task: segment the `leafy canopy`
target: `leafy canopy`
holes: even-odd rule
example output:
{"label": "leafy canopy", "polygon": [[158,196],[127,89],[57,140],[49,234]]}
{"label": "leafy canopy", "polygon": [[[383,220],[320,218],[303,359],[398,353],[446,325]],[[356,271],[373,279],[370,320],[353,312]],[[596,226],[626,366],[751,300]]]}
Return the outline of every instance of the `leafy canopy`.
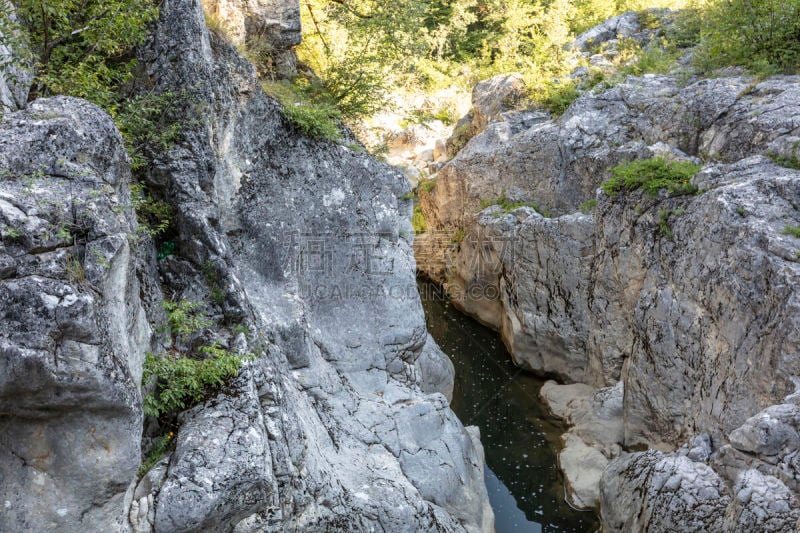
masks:
{"label": "leafy canopy", "polygon": [[130,78],[134,62],[130,54],[132,47],[142,43],[147,35],[147,25],[156,18],[158,12],[156,0],[13,0],[16,16],[13,21],[9,5],[4,2],[0,3],[0,20],[5,27],[16,27],[23,32],[4,32],[3,43],[16,50],[22,49],[19,35],[25,35],[35,76],[31,98],[60,94],[64,94],[86,98],[113,113],[118,105],[115,88]]}

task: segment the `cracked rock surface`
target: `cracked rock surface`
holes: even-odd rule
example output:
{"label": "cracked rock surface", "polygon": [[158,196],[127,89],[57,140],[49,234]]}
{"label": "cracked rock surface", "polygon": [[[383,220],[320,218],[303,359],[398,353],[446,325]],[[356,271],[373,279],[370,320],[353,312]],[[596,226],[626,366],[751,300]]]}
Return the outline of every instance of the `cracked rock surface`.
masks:
{"label": "cracked rock surface", "polygon": [[[138,51],[142,71],[137,83],[154,92],[171,91],[177,95],[164,119],[180,123],[180,139],[168,153],[156,154],[146,173],[148,191],[174,208],[171,234],[177,252],[156,262],[154,244],[138,232],[129,192],[130,164],[114,122],[97,107],[73,98],[38,99],[23,110],[5,114],[0,125],[0,419],[0,531],[262,532],[267,531],[493,531],[493,518],[483,478],[483,454],[476,428],[465,428],[449,408],[454,368],[427,332],[415,280],[407,183],[401,174],[358,151],[330,141],[305,139],[282,116],[280,106],[262,93],[254,69],[233,47],[207,31],[200,1],[166,0],[149,42]],[[140,385],[144,352],[164,350],[150,325],[163,321],[162,297],[200,301],[218,328],[207,334],[233,352],[256,354],[216,396],[178,415],[174,449],[139,476],[142,417]],[[253,1],[245,7],[257,22],[272,3]],[[281,33],[291,41],[291,19]]]}
{"label": "cracked rock surface", "polygon": [[[666,455],[622,456],[593,454],[604,446],[597,435],[571,440],[574,464],[602,468],[602,460],[611,460],[603,475],[607,487],[649,487],[651,471],[674,472],[682,482],[669,489],[677,498],[700,490],[705,482],[721,487],[711,522],[722,528],[740,524],[769,524],[775,509],[778,524],[792,523],[798,494],[791,467],[797,449],[796,432],[783,413],[795,389],[800,367],[800,241],[785,228],[800,226],[800,171],[775,163],[797,157],[800,144],[800,76],[776,76],[763,80],[734,76],[679,81],[676,75],[629,77],[612,88],[584,93],[558,118],[541,117],[538,111],[507,112],[476,136],[433,178],[435,186],[419,193],[429,232],[414,242],[419,268],[426,276],[445,285],[456,306],[499,331],[516,364],[537,373],[601,389],[624,383],[621,412],[605,429],[623,428],[619,443],[623,449],[653,448]],[[692,180],[698,194],[674,197],[633,192],[610,196],[598,189],[620,162],[653,157],[698,163],[702,168]],[[664,504],[662,486],[619,499],[600,496],[605,521],[625,531],[659,523],[708,525],[701,516],[704,503]],[[761,502],[751,513],[734,496],[734,484],[753,483],[790,507],[789,515]],[[637,34],[633,15],[619,17],[586,34],[602,39]],[[668,454],[687,442],[694,443],[680,459]],[[582,483],[591,502],[598,484]],[[748,473],[754,466],[768,481]],[[645,522],[626,523],[637,515]]]}
{"label": "cracked rock surface", "polygon": [[81,100],[61,97],[35,101],[23,111],[6,114],[0,125],[0,303],[0,479],[0,531],[125,531],[127,496],[139,464],[142,419],[139,386],[144,351],[150,347],[150,330],[140,296],[135,245],[136,221],[129,207],[129,165],[119,134],[110,118],[100,109]]}

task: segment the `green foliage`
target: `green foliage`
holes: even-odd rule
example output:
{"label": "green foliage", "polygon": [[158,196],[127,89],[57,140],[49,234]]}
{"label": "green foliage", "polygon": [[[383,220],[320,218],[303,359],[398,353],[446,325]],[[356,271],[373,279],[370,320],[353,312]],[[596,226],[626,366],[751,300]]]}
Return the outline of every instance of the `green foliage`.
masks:
{"label": "green foliage", "polygon": [[221,39],[230,42],[231,40],[229,30],[222,18],[217,13],[212,13],[206,8],[204,3],[204,18],[207,29],[212,33]]}
{"label": "green foliage", "polygon": [[435,189],[436,185],[436,179],[428,179],[419,182],[417,187],[419,191],[423,191],[427,193],[431,192]]}
{"label": "green foliage", "polygon": [[0,25],[6,28],[18,27],[23,33],[4,31],[0,43],[20,50],[19,34],[27,35],[35,77],[30,97],[64,94],[85,98],[103,107],[114,115],[120,103],[117,87],[131,78],[135,63],[130,54],[131,49],[144,41],[147,35],[147,25],[158,16],[157,2],[153,0],[60,0],[56,2],[46,2],[42,0],[15,0],[16,22],[10,21],[9,10],[3,9],[0,13]]}
{"label": "green foliage", "polygon": [[682,162],[668,161],[662,158],[653,158],[633,161],[619,165],[612,170],[612,177],[602,184],[602,188],[607,195],[614,196],[622,192],[642,189],[649,194],[655,196],[661,189],[667,189],[671,196],[693,194],[697,192],[698,188],[689,181],[700,170],[701,166],[690,162]]}
{"label": "green foliage", "polygon": [[115,121],[123,137],[127,151],[131,159],[131,166],[134,171],[142,169],[146,166],[148,152],[172,150],[180,138],[181,126],[180,122],[171,118],[179,98],[185,98],[185,94],[179,95],[170,91],[160,93],[150,92],[128,99],[116,115]]}
{"label": "green foliage", "polygon": [[157,254],[157,260],[161,261],[174,254],[176,250],[176,243],[170,240],[162,243],[162,244]]}
{"label": "green foliage", "polygon": [[429,108],[417,109],[411,110],[406,118],[399,124],[404,128],[414,124],[424,124],[434,120],[438,120],[447,125],[453,125],[458,119],[457,112],[454,106],[450,105],[444,105],[434,109]]}
{"label": "green foliage", "polygon": [[12,241],[19,239],[23,234],[16,228],[9,226],[4,226],[1,233],[3,238],[8,239]]}
{"label": "green foliage", "polygon": [[338,117],[338,113],[335,108],[324,104],[316,105],[302,102],[285,104],[283,111],[286,118],[303,134],[309,137],[321,139],[324,138],[336,140],[340,137],[340,131],[336,121]]}
{"label": "green foliage", "polygon": [[800,238],[800,226],[798,226],[786,225],[783,231],[783,234],[791,236],[796,238]]}
{"label": "green foliage", "polygon": [[466,232],[464,228],[460,228],[456,230],[451,239],[451,243],[456,244],[460,244],[464,240],[466,236]]}
{"label": "green foliage", "polygon": [[587,214],[594,210],[597,204],[597,200],[595,199],[591,199],[582,203],[579,207],[580,211]]}
{"label": "green foliage", "polygon": [[571,82],[564,83],[548,83],[544,85],[542,89],[533,93],[533,100],[537,102],[543,107],[549,110],[555,116],[561,116],[575,100],[581,95],[575,83]]}
{"label": "green foliage", "polygon": [[636,76],[640,76],[644,74],[664,74],[668,73],[674,69],[680,53],[677,49],[665,42],[658,44],[652,44],[640,52],[635,60],[621,69],[622,74],[628,74]]}
{"label": "green foliage", "polygon": [[793,73],[800,71],[800,0],[713,0],[699,13],[702,20],[701,47],[695,54],[696,66],[705,71],[731,65],[743,66],[758,74],[767,75],[780,72]]}
{"label": "green foliage", "polygon": [[311,138],[337,140],[341,138],[341,133],[339,125],[341,114],[335,105],[327,101],[327,97],[315,91],[307,84],[296,79],[295,83],[283,82],[266,82],[262,83],[265,93],[279,101],[283,107],[282,111],[286,119],[301,133]]}
{"label": "green foliage", "polygon": [[371,115],[386,105],[391,72],[399,68],[419,46],[419,21],[425,10],[424,2],[387,2],[379,0],[348,0],[344,1],[308,0],[301,7],[302,23],[305,32],[302,44],[298,48],[299,58],[319,75],[326,90],[343,116],[347,118],[356,118]]}
{"label": "green foliage", "polygon": [[139,470],[139,476],[140,478],[146,474],[150,469],[154,467],[163,456],[168,452],[172,445],[174,435],[173,431],[155,439],[149,454],[142,463]]}
{"label": "green foliage", "polygon": [[779,156],[774,154],[770,154],[769,157],[776,163],[781,166],[792,169],[800,170],[800,158],[795,155],[788,157]]}
{"label": "green foliage", "polygon": [[176,302],[168,301],[163,301],[163,306],[167,314],[167,323],[170,333],[177,338],[185,338],[198,332],[212,324],[200,309],[202,304],[185,300],[181,300]]}
{"label": "green foliage", "polygon": [[671,211],[667,209],[660,209],[659,212],[659,218],[658,223],[660,231],[662,235],[671,239],[673,237],[673,233],[671,228],[669,224],[669,219]]}
{"label": "green foliage", "polygon": [[131,198],[131,205],[135,209],[139,226],[139,230],[147,233],[153,237],[161,235],[168,230],[171,224],[172,210],[171,206],[162,200],[155,200],[142,184],[133,184],[130,186]]}
{"label": "green foliage", "polygon": [[229,379],[235,377],[246,357],[236,355],[225,350],[216,344],[199,349],[207,358],[202,360],[165,354],[160,357],[147,352],[143,368],[143,383],[156,382],[156,391],[146,395],[143,403],[144,413],[148,416],[157,417],[172,412],[183,410],[199,403],[210,397],[226,384]]}
{"label": "green foliage", "polygon": [[209,288],[210,292],[210,298],[213,303],[217,305],[222,305],[225,297],[225,292],[219,284],[219,277],[215,265],[210,261],[205,261],[202,266],[201,269]]}
{"label": "green foliage", "polygon": [[74,283],[80,283],[86,279],[86,272],[83,263],[80,258],[72,254],[67,260],[66,265],[66,275],[69,280]]}
{"label": "green foliage", "polygon": [[421,234],[427,232],[427,225],[423,210],[422,210],[421,206],[415,206],[412,217],[412,224],[415,234]]}
{"label": "green foliage", "polygon": [[[652,6],[681,7],[684,0],[413,0],[402,2],[385,2],[378,0],[309,0],[301,4],[304,38],[298,49],[300,59],[321,76],[323,84],[346,119],[371,115],[376,109],[388,107],[388,94],[404,91],[436,90],[456,86],[470,89],[477,81],[501,73],[514,71],[522,73],[528,86],[545,92],[545,104],[560,113],[575,99],[574,86],[546,87],[556,78],[563,78],[574,66],[567,60],[573,55],[565,47],[577,34],[610,17],[630,9],[641,9]],[[644,23],[654,26],[660,24],[658,17],[648,12],[643,12]],[[455,120],[448,113],[442,113],[438,118],[446,122]]]}

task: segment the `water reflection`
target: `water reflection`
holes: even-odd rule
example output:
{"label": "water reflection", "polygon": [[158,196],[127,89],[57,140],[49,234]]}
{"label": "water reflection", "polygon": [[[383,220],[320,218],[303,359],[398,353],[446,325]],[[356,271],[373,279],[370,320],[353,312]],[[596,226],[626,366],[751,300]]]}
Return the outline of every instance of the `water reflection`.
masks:
{"label": "water reflection", "polygon": [[575,531],[582,532],[598,531],[596,515],[571,509],[564,500],[564,490],[554,449],[559,440],[562,428],[548,417],[546,409],[540,402],[538,394],[544,381],[523,372],[511,363],[511,359],[497,334],[458,312],[441,300],[429,296],[436,293],[429,284],[419,282],[429,331],[453,361],[457,371],[452,408],[465,425],[478,425],[487,459],[486,482],[495,516],[497,532]]}

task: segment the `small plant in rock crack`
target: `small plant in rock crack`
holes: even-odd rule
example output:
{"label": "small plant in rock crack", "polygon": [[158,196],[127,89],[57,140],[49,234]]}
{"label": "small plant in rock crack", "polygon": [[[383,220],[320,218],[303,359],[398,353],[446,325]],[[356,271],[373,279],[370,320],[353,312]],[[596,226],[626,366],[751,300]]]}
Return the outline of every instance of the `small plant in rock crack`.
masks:
{"label": "small plant in rock crack", "polygon": [[147,457],[143,460],[139,470],[139,478],[143,477],[150,469],[154,467],[163,456],[167,453],[174,443],[174,434],[172,431],[167,434],[154,439]]}
{"label": "small plant in rock crack", "polygon": [[76,283],[83,282],[86,278],[86,272],[83,263],[79,257],[74,254],[67,259],[65,271],[67,277],[71,282]]}
{"label": "small plant in rock crack", "polygon": [[225,293],[219,283],[219,277],[215,266],[212,261],[205,261],[202,266],[201,269],[209,288],[210,293],[209,296],[213,303],[220,306],[224,303],[225,297]]}
{"label": "small plant in rock crack", "polygon": [[227,384],[230,379],[237,376],[242,363],[253,357],[248,355],[237,355],[223,348],[217,342],[211,345],[202,347],[197,351],[205,359],[198,359],[169,353],[158,356],[147,352],[143,368],[143,383],[154,384],[154,391],[145,395],[143,403],[144,413],[149,416],[157,417],[189,408],[211,397]]}
{"label": "small plant in rock crack", "polygon": [[186,300],[181,300],[176,302],[166,301],[162,304],[167,314],[167,325],[172,336],[180,339],[184,339],[212,325],[212,323],[200,309],[201,303],[193,302]]}
{"label": "small plant in rock crack", "polygon": [[436,185],[436,179],[427,179],[422,181],[418,185],[418,190],[430,193],[435,189]]}
{"label": "small plant in rock crack", "polygon": [[655,197],[661,190],[666,189],[670,196],[690,195],[698,192],[698,187],[691,183],[692,177],[700,170],[701,166],[691,162],[683,162],[669,161],[663,158],[654,158],[633,161],[621,164],[612,170],[612,177],[602,184],[603,191],[608,195],[613,197],[621,193],[640,189]]}
{"label": "small plant in rock crack", "polygon": [[414,230],[414,233],[418,235],[426,232],[428,228],[424,213],[421,206],[415,206],[412,217],[412,226]]}
{"label": "small plant in rock crack", "polygon": [[786,225],[782,233],[796,238],[800,238],[800,226]]}
{"label": "small plant in rock crack", "polygon": [[155,200],[142,184],[132,184],[130,188],[131,194],[131,202],[132,206],[136,212],[139,232],[147,233],[152,237],[158,237],[168,230],[170,226],[173,213],[172,208],[168,203],[162,200]]}
{"label": "small plant in rock crack", "polygon": [[466,232],[464,228],[459,228],[454,234],[451,239],[451,243],[454,244],[459,244],[463,242],[466,236]]}
{"label": "small plant in rock crack", "polygon": [[2,237],[11,241],[14,241],[22,237],[22,233],[16,228],[6,226],[0,231],[0,235],[2,235]]}
{"label": "small plant in rock crack", "polygon": [[[232,352],[225,348],[217,341],[198,348],[188,355],[173,351],[157,355],[147,352],[143,367],[143,383],[151,387],[152,391],[145,395],[143,406],[146,416],[160,417],[186,409],[211,397],[237,375],[240,368],[244,362],[253,358],[251,354],[240,355]],[[172,336],[178,339],[184,339],[212,325],[212,323],[200,309],[201,304],[184,300],[174,302],[166,301],[163,305],[167,313],[167,325]]]}
{"label": "small plant in rock crack", "polygon": [[674,236],[672,229],[669,222],[670,216],[680,216],[686,213],[683,208],[677,208],[673,210],[663,209],[659,210],[659,220],[658,222],[660,233],[671,240]]}
{"label": "small plant in rock crack", "polygon": [[582,203],[579,207],[580,211],[585,214],[589,214],[594,210],[597,205],[597,199],[591,199]]}
{"label": "small plant in rock crack", "polygon": [[532,202],[516,201],[509,199],[505,195],[494,198],[485,199],[480,202],[479,207],[482,210],[490,206],[497,205],[501,207],[505,213],[509,213],[520,207],[530,207],[546,218],[550,218],[549,212],[541,208],[536,204]]}

